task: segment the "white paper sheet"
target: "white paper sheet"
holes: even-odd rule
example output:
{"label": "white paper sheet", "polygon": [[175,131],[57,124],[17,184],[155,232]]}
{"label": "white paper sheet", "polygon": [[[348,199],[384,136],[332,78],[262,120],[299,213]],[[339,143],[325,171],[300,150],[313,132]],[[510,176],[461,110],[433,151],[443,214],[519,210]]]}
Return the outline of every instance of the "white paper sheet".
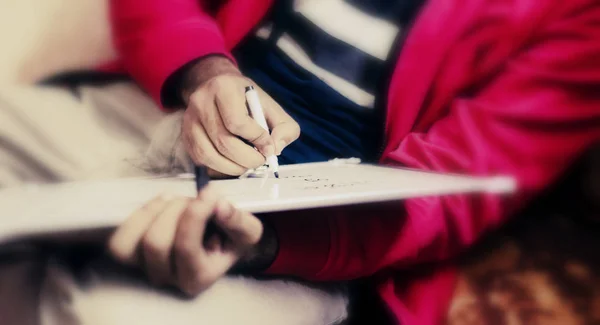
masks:
{"label": "white paper sheet", "polygon": [[[281,178],[253,178],[211,181],[215,189],[238,207],[256,213],[280,211],[406,199],[425,196],[480,192],[510,193],[515,190],[516,184],[511,178],[503,177],[478,178],[360,164],[334,162],[282,166],[280,170]],[[151,199],[162,194],[180,195],[192,197],[196,195],[195,184],[192,177],[160,177],[144,179],[128,179],[67,183],[52,185],[38,185],[0,190],[0,242],[30,235],[84,229],[91,229],[117,226],[133,211]]]}

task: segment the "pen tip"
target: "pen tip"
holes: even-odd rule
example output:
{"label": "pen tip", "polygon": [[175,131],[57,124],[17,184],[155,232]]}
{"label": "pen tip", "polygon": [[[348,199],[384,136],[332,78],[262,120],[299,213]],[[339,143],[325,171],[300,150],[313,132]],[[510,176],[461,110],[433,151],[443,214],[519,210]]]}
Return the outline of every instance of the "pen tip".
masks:
{"label": "pen tip", "polygon": [[274,172],[274,176],[277,178],[279,178],[279,172],[275,171],[277,172]]}

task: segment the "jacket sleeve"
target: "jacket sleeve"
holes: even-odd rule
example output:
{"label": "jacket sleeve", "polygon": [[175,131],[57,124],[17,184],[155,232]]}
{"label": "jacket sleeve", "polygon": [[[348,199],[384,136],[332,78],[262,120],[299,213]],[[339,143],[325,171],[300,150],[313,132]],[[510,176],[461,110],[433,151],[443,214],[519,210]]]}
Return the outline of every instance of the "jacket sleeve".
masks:
{"label": "jacket sleeve", "polygon": [[391,204],[342,209],[325,209],[309,213],[297,211],[298,216],[270,216],[280,242],[278,257],[267,272],[277,274],[290,274],[314,280],[341,280],[367,276],[385,268],[402,268],[421,263],[447,259],[473,243],[485,232],[498,226],[555,180],[568,165],[592,143],[600,138],[600,33],[598,19],[600,11],[593,9],[554,23],[539,41],[514,56],[501,72],[472,98],[454,98],[446,117],[436,122],[424,133],[413,133],[404,138],[395,149],[384,157],[384,163],[434,171],[462,172],[476,175],[507,174],[516,177],[519,188],[518,194],[507,197],[488,195],[457,195],[406,200],[403,204]]}
{"label": "jacket sleeve", "polygon": [[207,0],[179,0],[175,1],[163,0],[111,0],[111,16],[114,42],[125,69],[152,97],[157,103],[168,104],[170,99],[160,93],[167,78],[187,63],[204,56],[212,54],[220,54],[231,58],[217,23],[204,9]]}

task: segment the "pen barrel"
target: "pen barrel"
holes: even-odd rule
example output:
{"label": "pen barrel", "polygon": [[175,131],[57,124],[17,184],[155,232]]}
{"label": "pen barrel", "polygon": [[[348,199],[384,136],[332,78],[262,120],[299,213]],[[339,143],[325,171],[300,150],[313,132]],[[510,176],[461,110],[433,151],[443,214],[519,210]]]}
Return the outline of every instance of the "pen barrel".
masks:
{"label": "pen barrel", "polygon": [[278,162],[278,158],[274,155],[266,158],[266,163],[270,166],[268,167],[274,170],[277,171],[279,166]]}
{"label": "pen barrel", "polygon": [[263,109],[259,99],[258,93],[252,89],[247,91],[246,92],[246,98],[250,112],[252,118],[264,129],[269,133],[269,129],[265,118]]}
{"label": "pen barrel", "polygon": [[203,166],[198,166],[197,164],[194,168],[195,178],[196,188],[198,192],[202,190],[203,188],[209,184],[210,178],[207,168]]}
{"label": "pen barrel", "polygon": [[[245,95],[248,107],[250,111],[251,116],[264,130],[270,133],[268,125],[264,115],[264,111],[260,102],[258,94],[253,87],[247,87]],[[275,171],[276,175],[279,168],[278,159],[275,155],[266,158],[266,162],[269,166],[269,168]]]}

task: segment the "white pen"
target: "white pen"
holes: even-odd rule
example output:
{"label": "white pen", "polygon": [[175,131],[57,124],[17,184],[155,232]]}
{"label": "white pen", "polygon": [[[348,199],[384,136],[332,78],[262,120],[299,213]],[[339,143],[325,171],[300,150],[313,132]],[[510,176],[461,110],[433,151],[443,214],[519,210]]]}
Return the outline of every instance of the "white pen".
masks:
{"label": "white pen", "polygon": [[[264,112],[259,100],[258,94],[252,85],[245,88],[245,94],[248,105],[252,118],[264,129],[268,132],[270,132],[264,114]],[[269,167],[269,169],[273,170],[275,177],[279,179],[279,168],[278,159],[276,155],[272,155],[266,158],[266,162]]]}

